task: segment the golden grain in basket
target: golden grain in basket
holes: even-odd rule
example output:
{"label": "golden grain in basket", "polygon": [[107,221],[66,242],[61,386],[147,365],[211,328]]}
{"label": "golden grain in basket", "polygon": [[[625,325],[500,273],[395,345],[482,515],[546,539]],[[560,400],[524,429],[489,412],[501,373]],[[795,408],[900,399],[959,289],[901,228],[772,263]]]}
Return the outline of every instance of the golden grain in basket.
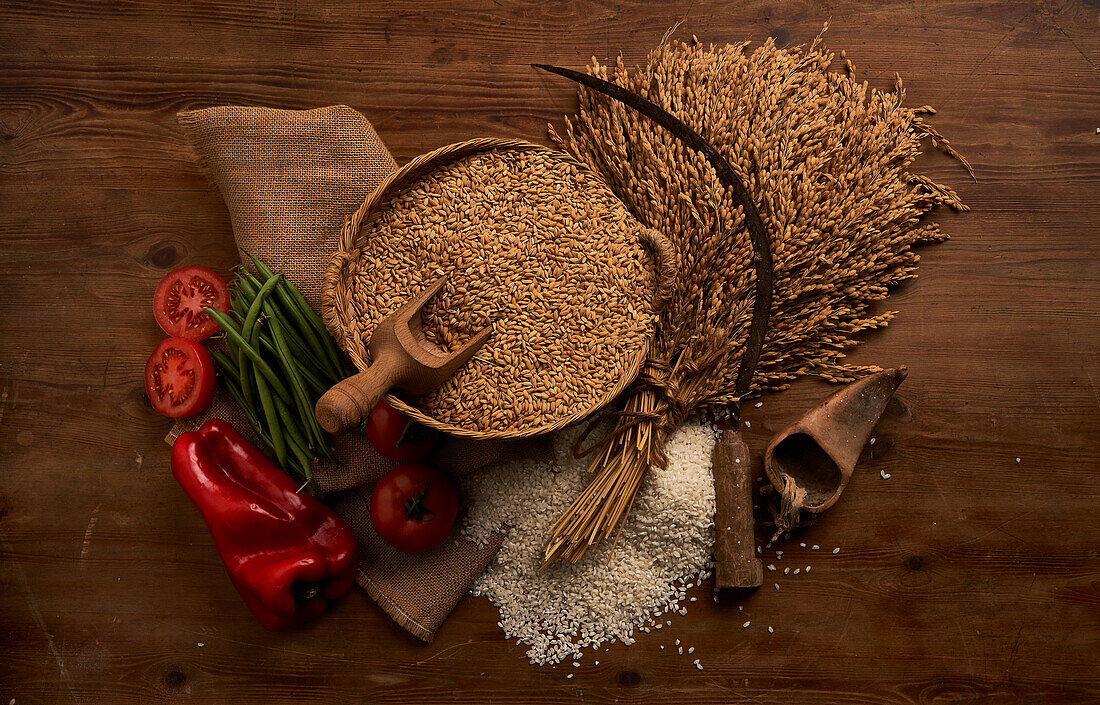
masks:
{"label": "golden grain in basket", "polygon": [[449,273],[449,282],[423,310],[423,334],[428,341],[450,351],[489,324],[494,333],[476,355],[436,390],[420,397],[387,396],[391,404],[427,425],[455,435],[480,438],[517,438],[553,431],[583,418],[610,402],[633,380],[646,356],[655,312],[670,281],[676,255],[662,236],[638,223],[599,177],[564,153],[519,140],[486,138],[450,145],[418,157],[393,174],[360,207],[345,226],[325,278],[322,307],[327,326],[360,370],[370,365],[366,344],[379,321],[440,277]]}

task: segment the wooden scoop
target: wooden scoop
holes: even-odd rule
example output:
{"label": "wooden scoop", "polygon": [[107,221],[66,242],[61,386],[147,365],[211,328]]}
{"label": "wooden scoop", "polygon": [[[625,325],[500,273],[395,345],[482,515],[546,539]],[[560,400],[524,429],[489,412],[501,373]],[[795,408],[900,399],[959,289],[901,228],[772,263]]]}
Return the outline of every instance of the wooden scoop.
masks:
{"label": "wooden scoop", "polygon": [[903,366],[881,371],[854,382],[835,393],[773,439],[766,450],[764,458],[765,472],[776,492],[785,498],[790,508],[786,524],[794,523],[799,509],[818,515],[835,504],[848,483],[861,453],[894,393],[907,376],[907,368]]}
{"label": "wooden scoop", "polygon": [[425,339],[422,329],[421,311],[428,301],[443,288],[449,278],[446,274],[384,319],[377,325],[368,344],[372,364],[364,371],[337,383],[318,400],[315,411],[318,422],[329,433],[340,434],[362,423],[387,391],[395,387],[412,394],[424,394],[439,386],[476,353],[493,332],[491,326],[482,330],[456,351],[448,353]]}

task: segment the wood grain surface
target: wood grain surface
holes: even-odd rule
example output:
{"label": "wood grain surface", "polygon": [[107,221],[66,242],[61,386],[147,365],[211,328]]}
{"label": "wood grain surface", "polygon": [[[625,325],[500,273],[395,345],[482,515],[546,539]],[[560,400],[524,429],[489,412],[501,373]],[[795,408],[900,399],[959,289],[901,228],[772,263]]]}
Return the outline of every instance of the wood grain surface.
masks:
{"label": "wood grain surface", "polygon": [[[3,0],[0,11],[0,703],[374,703],[378,702],[801,703],[1094,703],[1100,701],[1100,324],[1100,9],[1096,0],[739,2],[614,0],[324,3],[220,0],[186,3]],[[900,72],[913,105],[935,105],[934,123],[973,163],[978,181],[938,154],[922,160],[926,174],[957,187],[974,212],[935,214],[953,240],[924,250],[919,280],[900,289],[887,304],[900,318],[853,354],[855,361],[909,365],[909,376],[840,503],[778,556],[765,552],[781,586],[715,605],[705,584],[686,616],[630,647],[613,646],[578,667],[536,668],[498,630],[496,610],[485,600],[464,600],[431,646],[406,635],[358,591],[322,620],[293,633],[267,634],[251,619],[226,577],[200,518],[168,473],[167,422],[144,401],[140,371],[160,333],[149,311],[151,291],[164,272],[188,262],[228,269],[234,252],[227,212],[184,142],[173,116],[180,110],[226,103],[296,107],[346,103],[366,113],[400,162],[443,144],[481,135],[545,140],[545,126],[576,107],[572,87],[527,67],[532,60],[580,68],[589,57],[638,63],[678,19],[678,37],[807,43],[829,19],[828,46],[847,51],[861,77],[883,89]],[[746,437],[756,460],[769,438],[829,391],[808,381],[749,410]],[[678,638],[697,649],[691,659],[659,647]],[[811,574],[782,576],[787,566],[813,566]]]}

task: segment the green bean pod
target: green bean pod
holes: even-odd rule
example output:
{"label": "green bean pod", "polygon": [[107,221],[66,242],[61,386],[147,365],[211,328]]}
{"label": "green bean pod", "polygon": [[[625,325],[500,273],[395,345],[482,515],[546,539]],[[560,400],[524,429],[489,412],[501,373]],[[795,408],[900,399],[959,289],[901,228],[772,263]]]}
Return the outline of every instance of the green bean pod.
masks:
{"label": "green bean pod", "polygon": [[312,479],[312,462],[315,455],[310,448],[298,425],[297,415],[289,409],[276,398],[276,406],[278,411],[287,421],[285,428],[287,432],[286,439],[288,448],[302,469],[299,474],[306,479]]}
{"label": "green bean pod", "polygon": [[[261,288],[253,299],[241,324],[241,335],[245,340],[252,341],[255,326],[261,312],[263,300],[268,296],[273,288],[277,285],[277,281],[273,280]],[[254,387],[252,383],[253,373],[249,359],[239,345],[237,351],[237,359],[239,370],[239,377],[242,381],[242,391],[246,401],[254,407],[256,400],[253,393]]]}
{"label": "green bean pod", "polygon": [[246,271],[242,271],[238,276],[237,283],[240,288],[242,295],[249,305],[255,297],[261,285],[251,274]]}
{"label": "green bean pod", "polygon": [[284,327],[287,334],[287,342],[292,353],[302,362],[308,364],[319,378],[325,380],[332,380],[327,386],[331,386],[342,378],[335,378],[331,366],[326,358],[320,355],[314,347],[307,344],[298,329],[292,321],[288,324],[282,315],[283,307],[269,297],[268,302],[274,304],[273,309],[280,319],[284,321]]}
{"label": "green bean pod", "polygon": [[312,459],[311,455],[306,448],[305,448],[294,439],[288,437],[288,445],[295,458],[297,465],[297,474],[308,483],[312,481]]}
{"label": "green bean pod", "polygon": [[[275,403],[267,381],[262,374],[255,374],[254,378],[263,413],[266,420],[267,429],[272,439],[277,461],[281,467],[287,468],[287,453],[286,442],[282,423],[275,407]],[[254,326],[253,334],[258,337],[258,332]]]}
{"label": "green bean pod", "polygon": [[313,351],[313,355],[317,361],[325,366],[329,375],[338,380],[342,378],[340,364],[330,353],[326,344],[327,332],[321,337],[302,314],[298,305],[294,298],[285,287],[281,286],[276,289],[276,298],[286,315],[285,319],[298,333],[307,346]]}
{"label": "green bean pod", "polygon": [[221,312],[209,307],[205,307],[205,311],[217,322],[221,325],[226,334],[242,349],[256,368],[266,379],[272,391],[279,395],[288,403],[293,403],[293,397],[286,387],[256,349],[243,338],[235,323],[227,316]]}
{"label": "green bean pod", "polygon": [[247,406],[240,389],[240,386],[234,382],[226,380],[225,388],[229,394],[245,415],[250,425],[257,434],[269,441],[269,446],[273,447],[269,439],[264,433],[263,426],[251,408]]}
{"label": "green bean pod", "polygon": [[[274,396],[276,411],[284,423],[284,430],[288,439],[297,443],[302,447],[308,450],[312,450],[312,444],[308,437],[308,432],[301,423],[302,419],[298,413],[296,408],[292,410],[283,402]],[[311,457],[315,454],[310,453]]]}
{"label": "green bean pod", "polygon": [[[298,327],[299,331],[323,358],[329,361],[334,376],[338,382],[349,374],[343,363],[336,345],[319,316],[311,309],[299,290],[290,280],[284,277],[278,290],[276,296],[286,309],[291,321]],[[246,252],[253,263],[261,280],[266,282],[277,275],[269,267],[257,258]]]}
{"label": "green bean pod", "polygon": [[235,363],[225,353],[215,350],[210,352],[211,357],[213,361],[218,368],[222,372],[239,387],[240,383],[239,372]]}
{"label": "green bean pod", "polygon": [[252,340],[253,329],[263,309],[263,305],[264,301],[273,289],[277,286],[280,276],[277,275],[263,285],[252,302],[248,310],[247,315],[241,326],[242,335],[248,340]]}
{"label": "green bean pod", "polygon": [[[302,374],[303,380],[309,388],[315,392],[317,399],[332,386],[324,381],[318,376],[319,372],[310,364],[295,356],[293,360],[298,370]],[[272,337],[261,334],[260,341],[262,351],[272,356],[279,356]],[[291,336],[287,336],[287,343],[294,339]]]}
{"label": "green bean pod", "polygon": [[341,380],[351,374],[333,338],[328,331],[322,320],[309,306],[296,287],[288,279],[284,279],[282,288],[288,289],[301,317],[313,331],[334,371],[337,381]]}
{"label": "green bean pod", "polygon": [[317,421],[313,406],[305,392],[304,385],[285,342],[285,335],[282,325],[279,320],[271,315],[271,309],[267,309],[272,331],[281,363],[289,375],[299,412],[309,434],[316,443],[316,449],[324,453],[326,457],[333,458],[331,451]]}

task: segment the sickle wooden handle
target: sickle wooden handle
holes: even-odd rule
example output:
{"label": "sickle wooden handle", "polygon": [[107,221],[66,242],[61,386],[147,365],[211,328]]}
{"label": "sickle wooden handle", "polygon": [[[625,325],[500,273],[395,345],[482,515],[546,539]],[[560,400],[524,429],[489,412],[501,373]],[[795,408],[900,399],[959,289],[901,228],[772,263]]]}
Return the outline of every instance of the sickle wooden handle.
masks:
{"label": "sickle wooden handle", "polygon": [[322,395],[315,407],[315,413],[320,426],[329,433],[336,435],[349,430],[363,423],[386,392],[399,383],[401,375],[401,366],[392,364],[393,358],[389,356],[383,356],[366,370],[339,382]]}
{"label": "sickle wooden handle", "polygon": [[716,570],[716,586],[720,588],[749,588],[761,586],[763,580],[762,564],[755,553],[753,494],[749,452],[739,431],[724,430],[714,448],[712,467],[715,488]]}

